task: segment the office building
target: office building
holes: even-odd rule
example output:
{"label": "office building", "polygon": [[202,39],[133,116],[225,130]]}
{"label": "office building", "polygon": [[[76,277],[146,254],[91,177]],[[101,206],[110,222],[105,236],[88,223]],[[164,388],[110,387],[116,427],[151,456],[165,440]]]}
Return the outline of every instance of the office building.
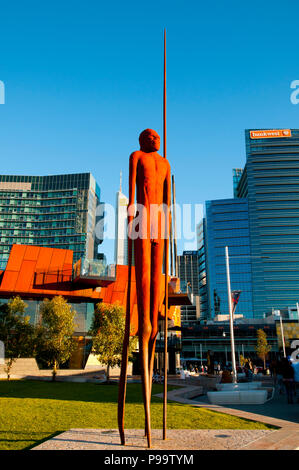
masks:
{"label": "office building", "polygon": [[299,298],[299,133],[298,129],[274,129],[269,130],[245,130],[247,159],[245,167],[237,187],[237,198],[247,198],[248,204],[252,271],[253,313],[254,317],[261,318],[274,310],[283,310],[291,307],[295,308]]}
{"label": "office building", "polygon": [[183,290],[187,288],[192,291],[193,297],[193,305],[181,306],[181,323],[195,322],[199,321],[200,317],[199,287],[199,264],[198,251],[194,250],[195,251],[184,251],[182,255],[178,257],[178,276],[180,280],[181,289]]}
{"label": "office building", "polygon": [[73,251],[75,261],[82,257],[92,259],[97,257],[98,246],[102,241],[102,234],[97,232],[97,207],[100,203],[100,189],[91,173],[82,173],[80,174],[71,174],[43,176],[0,175],[0,269],[5,269],[11,248],[13,244],[33,245],[69,249]]}
{"label": "office building", "polygon": [[120,188],[116,196],[116,206],[115,229],[115,263],[118,265],[128,265],[128,248],[127,225],[128,220],[127,215],[127,208],[129,200],[122,192],[122,175],[120,178]]}
{"label": "office building", "polygon": [[200,321],[205,320],[209,318],[209,310],[208,293],[207,284],[206,261],[206,221],[204,217],[201,222],[197,226],[197,240],[198,258],[199,294],[200,316]]}
{"label": "office building", "polygon": [[228,304],[227,283],[225,253],[225,247],[228,246],[229,254],[231,290],[239,290],[241,291],[236,310],[236,314],[249,318],[253,317],[251,256],[248,213],[248,202],[246,198],[240,198],[236,199],[229,199],[206,201],[206,215],[205,219],[206,231],[206,242],[205,247],[206,251],[207,265],[209,316],[212,319],[221,315],[226,315],[229,313]]}

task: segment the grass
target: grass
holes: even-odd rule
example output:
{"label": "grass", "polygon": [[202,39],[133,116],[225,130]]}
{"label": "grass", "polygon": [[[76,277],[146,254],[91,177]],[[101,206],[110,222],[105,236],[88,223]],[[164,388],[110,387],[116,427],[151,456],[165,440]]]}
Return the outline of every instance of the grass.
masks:
{"label": "grass", "polygon": [[[114,385],[99,385],[91,383],[48,382],[36,381],[14,380],[10,381],[0,380],[0,450],[20,450],[32,447],[54,435],[72,428],[117,428],[117,401],[118,387]],[[201,408],[169,402],[167,423],[168,429],[267,429],[272,428],[265,424],[244,419]],[[125,428],[144,428],[144,417],[142,397],[140,384],[128,384],[127,389]],[[162,400],[153,396],[151,408],[152,420],[152,429],[162,429]],[[153,384],[153,394],[162,393],[162,386]]]}

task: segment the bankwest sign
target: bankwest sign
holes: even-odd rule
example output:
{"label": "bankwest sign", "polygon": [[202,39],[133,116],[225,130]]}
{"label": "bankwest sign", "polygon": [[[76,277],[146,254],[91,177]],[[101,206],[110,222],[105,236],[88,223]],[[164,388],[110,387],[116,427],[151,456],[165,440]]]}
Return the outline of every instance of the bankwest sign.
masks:
{"label": "bankwest sign", "polygon": [[272,130],[264,130],[250,131],[250,138],[253,139],[268,138],[291,137],[291,130],[289,129],[282,129],[274,130],[276,129]]}

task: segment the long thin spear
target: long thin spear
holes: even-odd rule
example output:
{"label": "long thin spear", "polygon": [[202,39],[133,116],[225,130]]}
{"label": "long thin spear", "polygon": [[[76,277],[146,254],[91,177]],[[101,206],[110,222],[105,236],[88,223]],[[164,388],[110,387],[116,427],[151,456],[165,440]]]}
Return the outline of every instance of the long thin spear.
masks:
{"label": "long thin spear", "polygon": [[[167,219],[165,225],[167,224],[167,229],[165,239],[164,251],[165,255],[164,257],[165,261],[165,309],[164,332],[164,376],[163,409],[163,440],[166,440],[167,414],[167,371],[168,367],[167,346],[167,325],[168,303],[168,266],[169,262],[168,241],[168,214]],[[164,82],[163,105],[163,150],[164,158],[167,159],[166,142],[166,29],[164,29]]]}

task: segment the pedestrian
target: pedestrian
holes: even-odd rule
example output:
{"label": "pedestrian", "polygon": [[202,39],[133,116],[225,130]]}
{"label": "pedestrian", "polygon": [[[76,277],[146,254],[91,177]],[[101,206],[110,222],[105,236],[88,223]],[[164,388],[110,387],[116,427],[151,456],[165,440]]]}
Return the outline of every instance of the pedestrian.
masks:
{"label": "pedestrian", "polygon": [[276,377],[275,386],[277,386],[277,390],[279,394],[284,394],[283,376],[282,371],[282,361],[280,358],[277,360],[276,367]]}
{"label": "pedestrian", "polygon": [[248,382],[251,382],[253,379],[253,374],[249,367],[247,366],[245,366],[245,374]]}
{"label": "pedestrian", "polygon": [[288,404],[292,404],[293,402],[295,384],[294,377],[294,370],[290,362],[286,357],[282,361],[282,367],[281,369],[283,378],[283,382],[286,391]]}

